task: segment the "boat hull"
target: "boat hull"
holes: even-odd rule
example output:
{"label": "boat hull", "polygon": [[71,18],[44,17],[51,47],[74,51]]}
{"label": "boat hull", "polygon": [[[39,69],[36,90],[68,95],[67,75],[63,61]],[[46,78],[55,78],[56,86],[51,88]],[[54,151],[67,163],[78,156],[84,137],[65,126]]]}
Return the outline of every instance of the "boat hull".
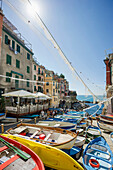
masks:
{"label": "boat hull", "polygon": [[[43,170],[45,169],[43,164],[41,160],[38,155],[35,154],[37,153],[35,153],[30,149],[24,145],[14,140],[10,139],[5,136],[0,135],[0,137],[6,144],[2,147],[0,147],[0,162],[3,162],[0,165],[0,169],[16,169],[18,168],[20,170],[24,169],[25,170],[29,169],[29,165],[30,167],[30,169],[35,170]],[[13,151],[11,148],[15,149],[16,146],[16,151],[21,153],[22,155],[23,151],[26,155],[26,153],[29,154],[30,157],[25,162],[22,157],[22,160],[21,157],[17,152],[17,155],[15,151],[12,155],[11,157],[11,154]],[[3,156],[3,160],[2,157],[3,151],[5,154]],[[2,146],[1,143],[0,146]],[[6,143],[7,142],[9,143]]]}
{"label": "boat hull", "polygon": [[[19,133],[17,129],[17,132],[16,129],[20,128],[20,129],[22,128],[27,129],[27,128],[31,131],[37,132],[38,129],[41,129],[38,131],[44,131],[41,133],[47,132],[45,133],[49,132],[48,133],[44,140],[40,142],[45,142],[43,143],[53,146],[51,147],[55,147],[59,149],[71,149],[73,146],[76,140],[77,136],[78,135],[70,131],[61,129],[62,128],[56,128],[41,126],[33,124],[21,123],[22,124],[18,124],[17,127],[17,128],[7,130],[7,133],[14,134],[19,134],[20,132]],[[50,137],[46,140],[45,140],[46,138],[50,133],[51,139],[50,138]],[[32,137],[30,135],[29,139],[30,137],[32,138],[36,136],[35,135]],[[38,140],[38,138],[34,138],[34,140]],[[52,140],[51,141],[51,142],[50,144],[48,140]],[[56,141],[58,142],[52,142],[53,140]],[[21,134],[19,135],[23,136]],[[22,129],[21,133],[22,131],[23,131]],[[55,135],[56,133],[56,137]]]}
{"label": "boat hull", "polygon": [[30,148],[32,150],[40,157],[45,166],[59,170],[75,170],[80,169],[78,170],[83,170],[82,166],[81,166],[73,159],[67,154],[60,150],[56,148],[43,144],[39,143],[26,139],[22,140],[24,139],[13,135],[4,134],[4,136],[6,136],[19,142]]}
{"label": "boat hull", "polygon": [[101,137],[99,137],[95,139],[90,142],[85,149],[83,155],[83,163],[84,167],[88,170],[96,170],[94,169],[102,170],[100,169],[108,170],[112,170],[113,159],[112,154],[112,153],[109,146],[106,141]]}
{"label": "boat hull", "polygon": [[104,130],[109,132],[113,132],[113,125],[107,124],[108,123],[104,123],[100,121],[99,120],[98,124],[100,128]]}

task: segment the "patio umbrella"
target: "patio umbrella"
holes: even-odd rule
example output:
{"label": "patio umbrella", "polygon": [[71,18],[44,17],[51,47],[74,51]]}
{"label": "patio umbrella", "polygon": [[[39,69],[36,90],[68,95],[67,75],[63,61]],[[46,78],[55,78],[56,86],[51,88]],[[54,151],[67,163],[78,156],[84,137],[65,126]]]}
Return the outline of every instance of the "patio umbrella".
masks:
{"label": "patio umbrella", "polygon": [[[15,91],[3,94],[2,96],[9,97],[18,97],[18,108],[19,108],[17,112],[18,115],[20,110],[19,105],[20,101],[20,97],[27,97],[25,98],[30,97],[32,97],[30,98],[35,97],[35,94],[29,92],[24,90],[17,90],[19,91]],[[18,122],[18,118],[17,116],[17,120]]]}
{"label": "patio umbrella", "polygon": [[3,94],[2,96],[9,97],[35,97],[35,94],[24,90],[17,90],[19,91],[15,91]]}
{"label": "patio umbrella", "polygon": [[50,99],[52,98],[40,92],[36,92],[38,93],[35,93],[35,97],[36,97],[41,100],[45,100]]}

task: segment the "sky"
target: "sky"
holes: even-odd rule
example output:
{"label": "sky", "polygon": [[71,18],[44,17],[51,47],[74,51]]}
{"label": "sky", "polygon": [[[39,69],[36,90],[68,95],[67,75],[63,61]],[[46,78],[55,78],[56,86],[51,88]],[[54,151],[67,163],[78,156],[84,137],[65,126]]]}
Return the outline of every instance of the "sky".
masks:
{"label": "sky", "polygon": [[[69,61],[88,87],[96,95],[101,95],[105,93],[106,77],[106,70],[104,62],[105,56],[105,50],[113,48],[113,0],[29,0],[34,6],[36,11],[58,44]],[[45,34],[38,21],[37,16],[29,4],[27,0],[3,0],[2,8],[4,14],[7,18],[32,45],[32,49],[35,56],[40,64],[44,65],[47,69],[52,70],[60,75],[62,73],[69,82],[69,86],[70,90],[76,90],[78,95],[84,94],[86,95],[90,94],[88,90],[79,79],[76,74],[71,71],[69,67],[62,58],[59,54],[57,50],[53,45],[47,38]],[[112,50],[107,50],[108,54]]]}

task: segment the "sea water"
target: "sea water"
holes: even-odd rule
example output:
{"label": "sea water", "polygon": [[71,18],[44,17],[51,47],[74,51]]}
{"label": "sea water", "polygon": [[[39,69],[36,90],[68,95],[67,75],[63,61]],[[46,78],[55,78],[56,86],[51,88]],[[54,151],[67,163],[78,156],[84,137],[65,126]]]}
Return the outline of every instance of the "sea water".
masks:
{"label": "sea water", "polygon": [[[93,96],[91,95],[77,95],[77,99],[81,101],[86,101],[93,102]],[[97,98],[94,100],[100,100],[101,101],[105,99],[105,96],[101,95],[97,95]]]}
{"label": "sea water", "polygon": [[[86,109],[85,110],[88,114],[93,116],[94,118],[97,114],[98,115],[102,113],[102,110],[104,106],[104,104],[99,105],[101,104],[99,104],[87,103],[87,100],[89,102],[93,102],[93,96],[91,95],[85,96],[87,95],[78,95],[77,98],[79,101],[86,101],[87,106],[88,105],[90,105],[88,106],[92,108]],[[99,95],[97,96],[100,101],[103,101],[105,98],[105,96]],[[92,107],[90,106],[94,106]]]}

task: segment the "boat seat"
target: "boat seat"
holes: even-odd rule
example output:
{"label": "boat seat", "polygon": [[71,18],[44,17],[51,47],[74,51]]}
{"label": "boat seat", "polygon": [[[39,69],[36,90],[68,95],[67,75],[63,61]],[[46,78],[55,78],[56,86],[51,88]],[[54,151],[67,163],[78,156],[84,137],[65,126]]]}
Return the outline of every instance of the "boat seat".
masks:
{"label": "boat seat", "polygon": [[87,152],[86,151],[86,155],[92,157],[93,157],[97,159],[102,160],[108,163],[110,163],[110,161],[101,157],[91,154]]}
{"label": "boat seat", "polygon": [[39,130],[35,132],[29,137],[32,138],[36,135],[37,135],[38,131],[39,132],[41,131]]}
{"label": "boat seat", "polygon": [[14,129],[10,130],[10,133],[13,134],[17,133],[18,134],[22,132],[28,128],[24,126],[19,126],[21,127],[17,127],[17,128],[13,130]]}
{"label": "boat seat", "polygon": [[90,149],[101,153],[106,154],[107,158],[105,158],[109,160],[110,158],[111,157],[109,153],[96,149],[91,147]]}
{"label": "boat seat", "polygon": [[49,133],[45,138],[44,141],[47,141],[49,139],[53,132]]}
{"label": "boat seat", "polygon": [[98,149],[102,151],[107,152],[107,149],[104,145],[104,147],[99,145],[93,144],[91,147],[91,148]]}

